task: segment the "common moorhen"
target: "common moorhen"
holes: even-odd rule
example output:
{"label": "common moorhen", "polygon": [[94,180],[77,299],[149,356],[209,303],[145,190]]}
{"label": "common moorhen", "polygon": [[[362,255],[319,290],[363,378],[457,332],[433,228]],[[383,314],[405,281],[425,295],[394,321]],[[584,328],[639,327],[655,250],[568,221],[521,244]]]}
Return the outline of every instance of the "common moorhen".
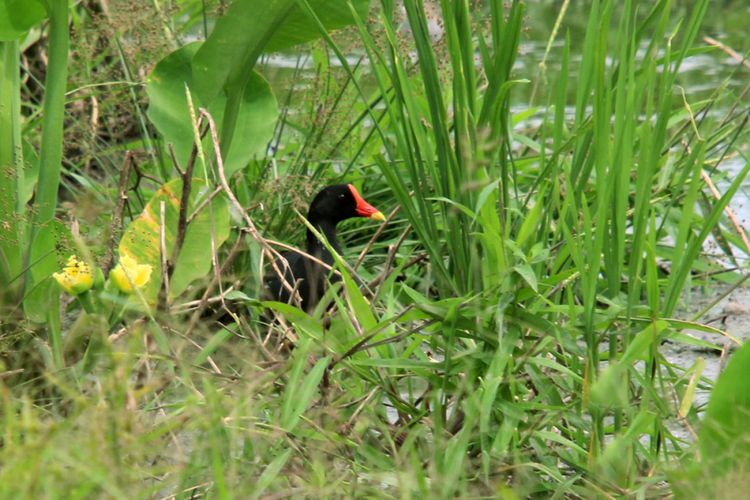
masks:
{"label": "common moorhen", "polygon": [[[383,214],[364,200],[352,184],[340,184],[325,187],[314,198],[310,206],[307,218],[311,225],[324,235],[331,246],[340,254],[341,249],[336,236],[336,225],[347,218],[364,217],[381,221],[385,220]],[[283,270],[286,282],[295,287],[296,280],[301,280],[297,287],[301,300],[301,307],[308,312],[313,310],[326,290],[327,280],[330,271],[318,263],[296,252],[285,252],[281,254],[288,262],[289,268],[278,262],[279,269]],[[266,294],[270,299],[285,302],[290,302],[290,291],[283,284],[277,273],[270,271],[265,280]],[[332,256],[323,243],[308,228],[306,240],[306,252],[330,266],[334,261]]]}

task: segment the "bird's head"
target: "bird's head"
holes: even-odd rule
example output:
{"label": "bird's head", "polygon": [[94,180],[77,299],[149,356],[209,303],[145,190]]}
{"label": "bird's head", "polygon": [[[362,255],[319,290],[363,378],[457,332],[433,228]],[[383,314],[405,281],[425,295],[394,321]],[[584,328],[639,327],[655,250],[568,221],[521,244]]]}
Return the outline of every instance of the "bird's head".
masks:
{"label": "bird's head", "polygon": [[362,198],[354,186],[350,184],[339,184],[325,187],[316,195],[311,204],[308,215],[308,220],[329,220],[337,223],[343,220],[354,217],[364,217],[381,221],[385,220],[384,215]]}

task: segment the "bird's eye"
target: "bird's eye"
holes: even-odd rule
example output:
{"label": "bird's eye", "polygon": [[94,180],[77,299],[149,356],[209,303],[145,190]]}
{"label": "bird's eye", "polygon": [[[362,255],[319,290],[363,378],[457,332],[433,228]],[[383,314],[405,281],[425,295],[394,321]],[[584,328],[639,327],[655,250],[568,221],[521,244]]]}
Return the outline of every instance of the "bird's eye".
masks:
{"label": "bird's eye", "polygon": [[338,198],[342,200],[345,199],[345,194],[341,193],[343,194],[339,194]]}

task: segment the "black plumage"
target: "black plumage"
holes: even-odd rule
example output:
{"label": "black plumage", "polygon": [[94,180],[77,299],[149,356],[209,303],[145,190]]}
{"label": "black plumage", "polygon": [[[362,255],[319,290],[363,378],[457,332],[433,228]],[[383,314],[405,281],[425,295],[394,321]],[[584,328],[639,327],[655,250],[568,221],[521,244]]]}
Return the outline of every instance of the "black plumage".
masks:
{"label": "black plumage", "polygon": [[[336,234],[336,227],[339,222],[354,217],[366,217],[384,221],[383,214],[367,203],[350,183],[325,187],[315,196],[310,206],[307,218],[311,225],[324,235],[331,246],[340,254],[341,250]],[[285,279],[293,288],[297,280],[301,280],[297,288],[300,295],[302,308],[308,311],[313,310],[326,290],[330,271],[318,263],[298,253],[289,251],[281,254],[288,262],[290,268],[285,268],[282,262],[277,262],[279,269],[285,272]],[[277,273],[272,270],[267,274],[265,281],[265,295],[271,300],[290,302],[290,292],[283,284]],[[306,239],[306,252],[330,266],[334,265],[333,257],[322,242],[308,228]]]}

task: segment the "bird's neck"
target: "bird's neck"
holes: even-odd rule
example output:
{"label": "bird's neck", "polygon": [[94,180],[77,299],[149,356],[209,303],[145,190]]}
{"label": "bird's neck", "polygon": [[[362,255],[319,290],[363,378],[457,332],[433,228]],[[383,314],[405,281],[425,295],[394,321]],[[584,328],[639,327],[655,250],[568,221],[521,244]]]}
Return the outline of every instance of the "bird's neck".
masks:
{"label": "bird's neck", "polygon": [[[325,236],[330,245],[334,248],[337,253],[341,254],[341,249],[337,240],[336,231],[336,223],[326,219],[316,219],[314,218],[309,221],[318,231]],[[309,229],[307,232],[307,251],[312,255],[318,257],[326,257],[330,258],[330,254],[323,243]]]}

